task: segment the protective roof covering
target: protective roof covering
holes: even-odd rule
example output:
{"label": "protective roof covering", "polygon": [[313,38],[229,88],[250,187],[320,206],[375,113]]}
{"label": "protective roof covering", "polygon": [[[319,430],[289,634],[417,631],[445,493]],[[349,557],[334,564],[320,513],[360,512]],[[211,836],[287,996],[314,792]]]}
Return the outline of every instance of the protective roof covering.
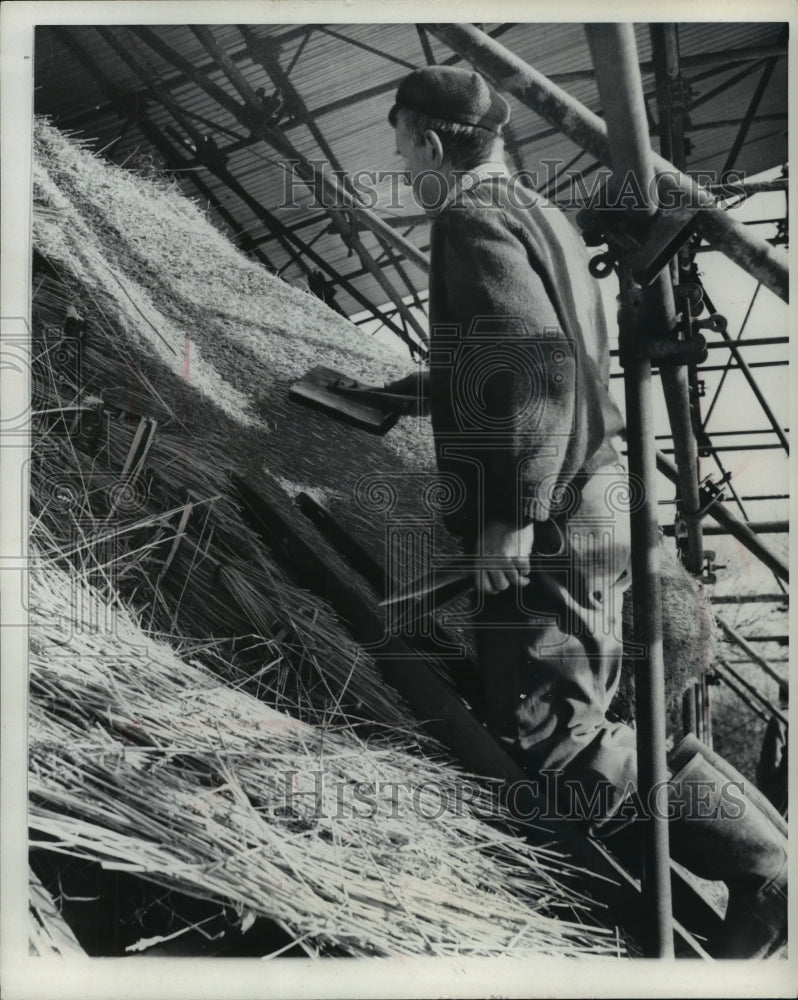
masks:
{"label": "protective roof covering", "polygon": [[[308,281],[309,271],[323,269],[325,281],[335,286],[337,304],[348,316],[390,302],[391,296],[321,209],[302,182],[284,166],[285,157],[251,134],[233,114],[195,81],[214,83],[240,104],[241,99],[228,74],[189,25],[145,27],[41,26],[36,35],[36,111],[48,114],[59,127],[83,132],[115,162],[140,162],[145,151],[156,145],[159,163],[165,160],[188,195],[199,195],[244,251],[257,256],[291,282]],[[260,98],[275,109],[272,121],[304,157],[350,172],[400,170],[388,113],[397,84],[406,73],[429,62],[462,62],[420,24],[212,26],[211,36]],[[770,23],[678,24],[678,39],[687,99],[687,169],[722,171],[730,166],[749,175],[787,162],[786,58],[765,58],[786,53],[786,24]],[[601,111],[582,24],[522,24],[482,24],[482,28],[594,111]],[[594,168],[590,157],[513,98],[508,150],[511,165],[535,172],[544,190],[556,163],[561,171]],[[400,296],[426,287],[426,278],[414,264],[387,255],[373,234],[345,216]],[[649,26],[637,25],[636,32],[653,135],[658,117]],[[388,180],[378,186],[377,214],[400,226],[403,213],[419,214],[403,196],[401,210],[391,200],[397,187]],[[296,243],[287,246],[273,233],[259,208],[267,210],[319,256],[296,258]],[[427,246],[428,226],[400,227],[418,247]],[[727,158],[740,132],[742,142],[732,164]],[[200,73],[189,80],[187,66]],[[556,178],[548,193],[558,195]],[[739,132],[753,106],[753,116]]]}

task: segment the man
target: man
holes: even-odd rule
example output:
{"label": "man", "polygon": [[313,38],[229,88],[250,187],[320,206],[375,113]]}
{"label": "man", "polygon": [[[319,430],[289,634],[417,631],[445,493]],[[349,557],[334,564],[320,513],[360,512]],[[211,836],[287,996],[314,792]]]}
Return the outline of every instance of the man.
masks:
{"label": "man", "polygon": [[[605,715],[619,682],[622,648],[620,629],[622,596],[629,583],[628,485],[616,445],[623,421],[609,393],[609,353],[604,308],[595,282],[589,277],[584,244],[563,214],[539,195],[517,185],[504,164],[501,132],[509,117],[508,105],[480,75],[461,68],[431,66],[412,73],[401,82],[389,118],[417,200],[431,214],[429,371],[421,384],[431,418],[439,472],[459,487],[462,503],[447,519],[475,560],[476,607],[473,619],[489,729],[511,747],[531,776],[545,775],[556,808],[585,821],[593,833],[605,836],[627,823],[636,770],[635,735],[628,726],[610,723]],[[696,873],[727,880],[732,890],[727,935],[735,954],[757,954],[777,944],[785,925],[786,857],[783,838],[752,804],[735,827],[722,818],[689,822],[689,837],[674,829],[673,846]],[[686,779],[709,782],[718,798],[726,777],[709,751],[689,739],[675,751],[670,807],[695,812]],[[758,913],[758,934],[740,933],[740,919],[747,920]],[[405,392],[418,383],[414,374],[389,386]]]}

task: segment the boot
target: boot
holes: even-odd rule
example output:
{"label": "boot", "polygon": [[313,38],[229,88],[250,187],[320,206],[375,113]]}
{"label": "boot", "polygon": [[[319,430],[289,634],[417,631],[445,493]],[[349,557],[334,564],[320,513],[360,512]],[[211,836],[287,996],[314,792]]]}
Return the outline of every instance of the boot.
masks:
{"label": "boot", "polygon": [[758,790],[724,760],[704,746],[691,733],[676,747],[668,760],[674,774],[671,780],[669,802],[674,815],[669,827],[672,858],[701,877],[725,882],[729,889],[729,900],[720,940],[708,944],[713,957],[742,958],[764,958],[786,941],[787,917],[787,859],[786,826],[781,816]]}

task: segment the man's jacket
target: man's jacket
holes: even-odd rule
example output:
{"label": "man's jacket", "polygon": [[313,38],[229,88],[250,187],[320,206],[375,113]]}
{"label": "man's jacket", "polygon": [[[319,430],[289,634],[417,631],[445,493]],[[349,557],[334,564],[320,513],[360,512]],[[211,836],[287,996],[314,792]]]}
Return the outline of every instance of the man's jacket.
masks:
{"label": "man's jacket", "polygon": [[581,239],[562,212],[535,193],[516,186],[513,192],[506,177],[493,177],[458,195],[439,212],[432,225],[429,315],[430,319],[430,369],[427,389],[439,470],[450,485],[452,496],[447,521],[456,532],[469,535],[494,518],[513,525],[546,520],[558,511],[565,514],[585,476],[618,459],[611,439],[622,430],[622,418],[609,393],[609,353],[604,308],[595,280],[587,272],[587,254]]}

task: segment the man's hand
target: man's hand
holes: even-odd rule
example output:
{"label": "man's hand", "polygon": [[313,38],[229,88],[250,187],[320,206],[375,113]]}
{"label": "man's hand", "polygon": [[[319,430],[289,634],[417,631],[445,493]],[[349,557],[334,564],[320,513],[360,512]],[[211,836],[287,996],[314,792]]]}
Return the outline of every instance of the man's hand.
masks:
{"label": "man's hand", "polygon": [[488,523],[483,534],[481,546],[477,547],[477,553],[486,561],[486,567],[475,570],[475,584],[478,591],[495,594],[513,585],[526,586],[529,582],[530,556],[534,539],[534,523],[520,529],[500,522],[494,521]]}

